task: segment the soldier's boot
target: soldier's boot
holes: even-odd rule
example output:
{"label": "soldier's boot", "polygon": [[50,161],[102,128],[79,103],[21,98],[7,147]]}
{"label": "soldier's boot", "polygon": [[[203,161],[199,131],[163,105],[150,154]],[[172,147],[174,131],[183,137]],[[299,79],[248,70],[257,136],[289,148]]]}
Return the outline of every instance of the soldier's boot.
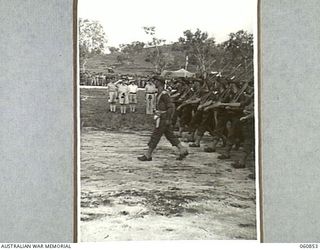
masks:
{"label": "soldier's boot", "polygon": [[141,161],[152,161],[152,157],[148,158],[147,156],[143,155],[136,158]]}
{"label": "soldier's boot", "polygon": [[186,137],[183,141],[186,142],[194,142],[195,141],[194,138],[194,134],[196,133],[192,132],[189,132]]}
{"label": "soldier's boot", "polygon": [[194,142],[195,140],[195,131],[193,131],[190,135],[188,139],[188,142]]}
{"label": "soldier's boot", "polygon": [[238,151],[240,147],[240,139],[237,138],[235,142],[235,148],[234,146],[235,151]]}
{"label": "soldier's boot", "polygon": [[228,141],[227,144],[225,153],[219,156],[218,155],[218,159],[230,159],[230,154],[233,144],[232,142]]}
{"label": "soldier's boot", "polygon": [[247,167],[246,166],[246,162],[249,155],[249,153],[248,152],[244,152],[239,161],[236,162],[230,165],[234,168],[235,168],[239,169]]}
{"label": "soldier's boot", "polygon": [[180,142],[177,146],[179,150],[179,157],[178,155],[177,160],[182,160],[189,154],[187,148],[186,148],[183,146],[182,145]]}
{"label": "soldier's boot", "polygon": [[189,147],[200,147],[200,144],[202,137],[203,136],[195,135],[195,139],[194,143],[189,144]]}
{"label": "soldier's boot", "polygon": [[154,148],[149,147],[147,151],[144,155],[138,157],[137,159],[141,161],[152,161],[152,154],[154,150]]}
{"label": "soldier's boot", "polygon": [[222,146],[223,148],[227,146],[227,142],[226,137],[223,137],[221,138],[222,142]]}
{"label": "soldier's boot", "polygon": [[216,152],[216,147],[219,140],[218,139],[214,139],[208,146],[204,148],[204,152],[209,152],[207,153]]}

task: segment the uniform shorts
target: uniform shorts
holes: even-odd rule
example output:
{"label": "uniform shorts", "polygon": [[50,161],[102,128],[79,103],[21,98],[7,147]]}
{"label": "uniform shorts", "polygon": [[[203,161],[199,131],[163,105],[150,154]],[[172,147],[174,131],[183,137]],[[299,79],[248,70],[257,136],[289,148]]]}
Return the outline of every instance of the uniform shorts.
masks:
{"label": "uniform shorts", "polygon": [[124,93],[120,93],[119,96],[119,104],[129,104],[129,100],[128,95]]}
{"label": "uniform shorts", "polygon": [[135,93],[129,93],[129,103],[132,104],[136,104],[137,102],[137,94]]}
{"label": "uniform shorts", "polygon": [[116,97],[116,92],[109,92],[109,103],[115,103],[116,101],[117,95]]}

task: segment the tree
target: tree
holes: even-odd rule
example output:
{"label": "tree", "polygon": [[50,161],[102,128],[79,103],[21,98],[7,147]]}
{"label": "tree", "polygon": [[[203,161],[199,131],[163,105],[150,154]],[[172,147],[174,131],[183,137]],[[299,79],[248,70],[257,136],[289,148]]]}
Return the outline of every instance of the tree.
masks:
{"label": "tree", "polygon": [[79,22],[79,44],[80,64],[82,68],[82,70],[85,70],[85,65],[89,56],[95,54],[101,54],[104,52],[107,41],[105,32],[104,31],[103,26],[97,21],[93,21],[86,19],[80,19]]}
{"label": "tree", "polygon": [[201,75],[205,76],[206,74],[216,61],[214,55],[216,51],[216,47],[214,38],[209,38],[207,33],[203,32],[198,28],[194,34],[191,30],[187,30],[183,32],[184,36],[179,38],[178,43],[175,44],[175,49],[179,49],[185,51],[185,55],[189,57],[189,62],[197,65],[198,70]]}
{"label": "tree", "polygon": [[155,34],[156,32],[154,25],[149,27],[143,27],[145,33],[151,37],[151,41],[146,44],[150,47],[147,50],[147,55],[145,59],[146,61],[151,63],[155,68],[156,73],[161,73],[162,70],[172,63],[173,59],[172,57],[168,57],[164,52],[162,48],[162,47],[165,43],[164,39],[157,38]]}
{"label": "tree", "polygon": [[109,47],[108,48],[111,54],[115,54],[115,53],[119,52],[119,48],[111,46]]}
{"label": "tree", "polygon": [[232,58],[233,66],[240,65],[236,71],[238,76],[246,75],[245,78],[249,78],[253,77],[253,51],[254,47],[253,38],[253,34],[247,32],[242,30],[238,31],[239,32],[229,34],[229,39],[222,44],[228,57]]}
{"label": "tree", "polygon": [[145,43],[139,41],[135,41],[129,44],[121,44],[120,43],[119,48],[113,47],[108,47],[111,54],[117,54],[117,59],[118,63],[122,64],[126,62],[127,63],[133,63],[135,58],[135,55],[142,52],[143,49],[145,45]]}
{"label": "tree", "polygon": [[120,44],[121,53],[122,52],[126,54],[133,55],[134,55],[141,52],[145,45],[145,42],[135,41],[130,44]]}

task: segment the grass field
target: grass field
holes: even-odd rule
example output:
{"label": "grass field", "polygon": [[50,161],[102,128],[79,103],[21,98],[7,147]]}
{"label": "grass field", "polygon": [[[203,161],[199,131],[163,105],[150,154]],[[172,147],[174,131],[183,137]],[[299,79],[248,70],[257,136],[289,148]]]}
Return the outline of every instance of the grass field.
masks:
{"label": "grass field", "polygon": [[130,129],[128,130],[151,130],[153,125],[153,116],[145,114],[146,107],[145,100],[145,94],[144,90],[139,90],[137,94],[138,102],[137,109],[137,113],[130,113],[129,107],[127,107],[127,115],[120,114],[120,108],[118,104],[117,109],[117,113],[112,113],[109,111],[108,94],[107,88],[80,88],[80,113],[81,127],[91,127],[99,129],[117,130],[121,129],[122,130]]}

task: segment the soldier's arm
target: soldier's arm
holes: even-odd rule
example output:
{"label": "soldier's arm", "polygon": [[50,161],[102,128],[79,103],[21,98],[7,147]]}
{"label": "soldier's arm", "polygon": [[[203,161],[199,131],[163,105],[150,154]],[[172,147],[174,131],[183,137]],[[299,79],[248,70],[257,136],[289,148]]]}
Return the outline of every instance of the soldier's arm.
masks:
{"label": "soldier's arm", "polygon": [[254,113],[252,111],[252,113],[246,116],[240,118],[240,121],[242,121],[253,118],[254,117]]}
{"label": "soldier's arm", "polygon": [[170,121],[172,119],[175,107],[174,103],[171,100],[170,96],[167,94],[165,94],[161,97],[163,98],[165,103],[166,103],[166,116],[168,121]]}
{"label": "soldier's arm", "polygon": [[182,94],[178,92],[175,93],[174,92],[171,96],[172,98],[176,98],[180,96]]}
{"label": "soldier's arm", "polygon": [[204,108],[205,111],[219,107],[219,104],[220,106],[221,102],[213,102],[212,104],[207,106],[207,107]]}
{"label": "soldier's arm", "polygon": [[198,110],[204,109],[211,105],[213,102],[213,100],[209,100],[205,102],[206,103],[201,104],[198,106]]}
{"label": "soldier's arm", "polygon": [[201,99],[197,97],[195,98],[191,98],[186,101],[190,104],[194,104],[199,103]]}

